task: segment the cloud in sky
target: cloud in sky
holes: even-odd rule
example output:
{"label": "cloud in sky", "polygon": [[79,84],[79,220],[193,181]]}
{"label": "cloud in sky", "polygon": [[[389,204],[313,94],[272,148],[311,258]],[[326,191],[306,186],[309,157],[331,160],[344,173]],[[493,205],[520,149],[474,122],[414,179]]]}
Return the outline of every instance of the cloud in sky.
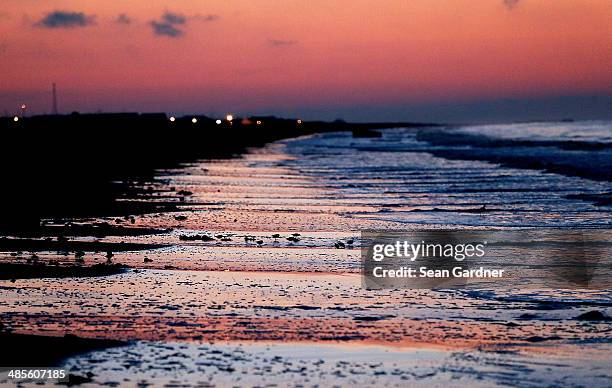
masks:
{"label": "cloud in sky", "polygon": [[293,40],[272,39],[271,39],[269,39],[268,42],[270,46],[276,47],[291,46],[297,44],[297,41]]}
{"label": "cloud in sky", "polygon": [[503,0],[503,3],[506,8],[512,10],[510,9],[514,9],[518,4],[520,0]]}
{"label": "cloud in sky", "polygon": [[116,23],[121,24],[130,24],[132,21],[132,19],[127,15],[123,13],[121,14],[119,14],[116,19]]}
{"label": "cloud in sky", "polygon": [[87,15],[82,12],[62,11],[56,10],[45,15],[41,20],[36,23],[36,26],[53,29],[58,28],[71,28],[84,27],[95,24],[95,16],[91,15]]}
{"label": "cloud in sky", "polygon": [[176,38],[180,37],[184,35],[184,31],[180,27],[187,23],[187,19],[184,15],[172,12],[165,12],[162,16],[161,20],[154,20],[150,22],[152,28],[155,35]]}
{"label": "cloud in sky", "polygon": [[213,14],[208,14],[206,15],[197,15],[192,18],[195,20],[196,20],[204,22],[210,22],[218,20],[220,17],[219,15]]}
{"label": "cloud in sky", "polygon": [[185,24],[187,20],[187,18],[183,15],[176,13],[170,12],[166,12],[162,17],[164,21],[170,24]]}

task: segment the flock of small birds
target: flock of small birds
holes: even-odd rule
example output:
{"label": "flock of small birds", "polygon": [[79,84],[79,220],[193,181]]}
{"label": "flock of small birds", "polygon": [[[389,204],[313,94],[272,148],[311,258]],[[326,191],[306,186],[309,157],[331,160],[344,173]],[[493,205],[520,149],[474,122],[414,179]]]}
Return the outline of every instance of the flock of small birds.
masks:
{"label": "flock of small birds", "polygon": [[[215,239],[221,241],[232,241],[230,235],[217,234],[213,236],[203,235],[180,235],[179,238],[186,241],[193,241],[197,240],[206,241],[214,241]],[[284,236],[279,233],[275,233],[270,236],[274,241],[274,243],[279,243],[279,239],[283,238],[291,243],[299,243],[302,239],[302,235],[299,233],[293,233],[288,236]],[[349,239],[344,241],[339,240],[334,243],[334,247],[337,249],[341,249],[352,248],[355,241],[354,239]],[[260,247],[264,245],[265,241],[262,239],[252,235],[247,235],[243,237],[246,244],[253,243]]]}
{"label": "flock of small birds", "polygon": [[346,240],[346,243],[340,240],[334,243],[335,248],[337,249],[341,249],[352,248],[353,246],[354,240],[352,239],[348,239],[350,240]]}
{"label": "flock of small birds", "polygon": [[[334,247],[337,249],[341,249],[352,248],[355,240],[353,239],[349,239],[344,241],[339,240],[334,243]],[[264,241],[255,237],[255,236],[248,235],[244,237],[244,241],[247,243],[251,242],[255,242],[258,246],[262,246],[264,243]],[[301,241],[301,233],[294,233],[289,236],[285,237],[286,240],[292,243],[296,243]],[[278,243],[278,239],[284,237],[280,234],[277,233],[270,236],[273,238],[275,243]]]}
{"label": "flock of small birds", "polygon": [[[178,239],[188,241],[194,241],[198,240],[203,241],[214,241],[214,240],[226,242],[233,241],[229,234],[203,235],[197,234],[199,235],[180,235]],[[302,239],[302,235],[299,233],[294,233],[284,236],[278,233],[275,233],[270,236],[273,241],[273,243],[278,244],[280,239],[284,239],[291,243],[299,243]],[[337,249],[352,249],[355,239],[348,239],[343,241],[341,240],[334,242],[334,247]],[[252,235],[245,235],[244,238],[245,244],[254,243],[258,247],[264,246],[265,242],[263,239]],[[85,261],[86,252],[79,250],[74,252],[74,263],[78,265],[83,265]],[[107,251],[103,258],[106,258],[105,264],[114,265],[113,258],[115,255],[112,251]],[[28,264],[36,264],[40,262],[39,256],[34,254],[26,260]],[[143,263],[151,263],[154,261],[146,255],[143,259]],[[61,239],[66,239],[62,235]]]}
{"label": "flock of small birds", "polygon": [[[230,234],[224,234],[208,235],[204,234],[188,235],[180,234],[179,239],[185,241],[214,241],[214,240],[226,242],[233,241]],[[270,236],[274,243],[278,244],[280,239],[284,239],[292,244],[300,242],[303,236],[299,233],[293,233],[289,235],[282,235],[279,233],[275,233]],[[341,240],[334,242],[335,249],[353,249],[354,239],[348,239],[343,241]],[[244,235],[245,244],[253,243],[260,247],[264,246],[265,240],[252,235]],[[75,264],[81,265],[85,263],[85,258],[86,252],[79,250],[74,253],[75,260]],[[105,263],[110,265],[114,264],[112,259],[115,256],[113,252],[109,251],[103,256],[107,259]],[[114,220],[118,223],[127,221],[132,223],[136,222],[133,216],[127,216],[122,219],[120,218]],[[39,262],[39,258],[35,253],[26,261],[29,263],[35,263]],[[181,221],[185,220],[189,217],[182,215],[176,215],[174,220]],[[146,255],[143,260],[144,263],[150,263],[154,261]],[[59,241],[67,241],[67,237],[61,236],[56,238]]]}
{"label": "flock of small birds", "polygon": [[[262,246],[265,242],[261,239],[258,239],[254,236],[250,235],[246,235],[243,240],[247,243],[251,242],[255,242],[258,246]],[[285,237],[286,240],[292,242],[292,243],[296,243],[300,241],[301,234],[299,233],[293,233],[293,234],[287,237]],[[284,237],[280,234],[276,233],[271,235],[271,238],[275,240],[273,241],[278,244],[278,239]]]}
{"label": "flock of small birds", "polygon": [[[79,264],[83,264],[84,262],[85,252],[81,250],[75,252],[75,263]],[[105,264],[113,264],[112,258],[114,257],[114,253],[111,251],[107,251],[107,252],[104,257],[107,259]]]}

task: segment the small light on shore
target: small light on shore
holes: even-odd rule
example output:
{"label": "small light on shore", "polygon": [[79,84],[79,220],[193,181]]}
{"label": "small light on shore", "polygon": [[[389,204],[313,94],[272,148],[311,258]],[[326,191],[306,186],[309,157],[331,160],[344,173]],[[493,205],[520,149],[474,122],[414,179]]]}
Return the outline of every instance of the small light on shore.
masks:
{"label": "small light on shore", "polygon": [[222,122],[222,120],[218,119],[216,120],[216,124],[220,125]]}
{"label": "small light on shore", "polygon": [[261,120],[257,120],[256,123],[257,125],[261,125],[262,123],[262,121]]}
{"label": "small light on shore", "polygon": [[168,119],[172,122],[175,122],[176,118],[173,116],[172,116]]}
{"label": "small light on shore", "polygon": [[233,115],[229,114],[226,116],[226,120],[231,122],[233,119]]}
{"label": "small light on shore", "polygon": [[25,110],[26,108],[26,104],[22,104],[21,107],[22,110]]}
{"label": "small light on shore", "polygon": [[14,122],[18,122],[19,121],[19,117],[18,116],[14,116],[13,120]]}
{"label": "small light on shore", "polygon": [[197,118],[193,117],[195,118],[192,118],[191,122],[192,120],[192,124],[193,122],[194,124],[197,123],[198,119],[197,121]]}
{"label": "small light on shore", "polygon": [[302,120],[300,119],[298,119],[297,122],[297,124],[302,124]]}

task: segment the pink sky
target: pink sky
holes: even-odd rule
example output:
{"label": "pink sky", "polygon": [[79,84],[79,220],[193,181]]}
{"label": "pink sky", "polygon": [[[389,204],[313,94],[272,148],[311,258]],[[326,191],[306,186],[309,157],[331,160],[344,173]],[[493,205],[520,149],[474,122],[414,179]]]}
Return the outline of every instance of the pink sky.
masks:
{"label": "pink sky", "polygon": [[[256,113],[295,112],[315,106],[332,107],[402,105],[508,98],[526,98],[591,94],[612,95],[612,3],[608,0],[501,0],[269,1],[214,1],[184,0],[150,1],[4,0],[0,12],[0,110],[11,112],[23,101],[28,103],[32,112],[50,111],[50,83],[58,83],[61,111],[94,111],[243,112]],[[82,26],[57,25],[44,27],[45,17],[56,10],[65,14],[82,13]],[[156,35],[151,21],[166,25],[165,12],[184,17],[184,23],[169,24],[179,36]],[[128,17],[129,23],[116,21],[120,13]]]}

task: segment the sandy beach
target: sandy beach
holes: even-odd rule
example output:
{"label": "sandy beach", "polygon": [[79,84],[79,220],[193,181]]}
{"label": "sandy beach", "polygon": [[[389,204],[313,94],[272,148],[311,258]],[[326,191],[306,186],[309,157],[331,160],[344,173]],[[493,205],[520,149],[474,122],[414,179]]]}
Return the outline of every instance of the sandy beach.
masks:
{"label": "sandy beach", "polygon": [[[474,161],[455,161],[427,155],[425,144],[415,140],[415,130],[389,130],[382,139],[354,139],[350,133],[329,133],[276,142],[233,159],[207,160],[159,172],[142,187],[152,187],[153,194],[141,200],[175,202],[176,211],[133,215],[126,218],[48,219],[45,226],[64,228],[67,221],[81,229],[94,224],[110,230],[119,225],[133,232],[64,237],[71,243],[109,244],[95,253],[85,247],[82,255],[45,249],[35,252],[37,263],[63,266],[111,263],[126,266],[122,273],[89,277],[10,279],[0,281],[3,296],[0,307],[4,327],[16,333],[121,340],[127,344],[56,361],[76,374],[92,372],[92,383],[255,385],[292,383],[310,385],[434,385],[468,383],[472,385],[609,385],[611,299],[608,290],[539,290],[485,285],[477,289],[391,290],[364,290],[360,275],[359,231],[365,229],[512,227],[520,222],[536,226],[577,225],[594,227],[607,220],[610,211],[567,196],[574,191],[550,189],[570,184],[581,193],[583,179]],[[32,251],[1,257],[3,263],[26,263],[32,260]],[[470,181],[485,189],[489,181],[499,189],[474,191]],[[476,213],[470,211],[485,202],[491,211]],[[371,168],[386,172],[372,176]],[[126,249],[105,252],[123,244]],[[549,189],[543,194],[537,184]]]}

